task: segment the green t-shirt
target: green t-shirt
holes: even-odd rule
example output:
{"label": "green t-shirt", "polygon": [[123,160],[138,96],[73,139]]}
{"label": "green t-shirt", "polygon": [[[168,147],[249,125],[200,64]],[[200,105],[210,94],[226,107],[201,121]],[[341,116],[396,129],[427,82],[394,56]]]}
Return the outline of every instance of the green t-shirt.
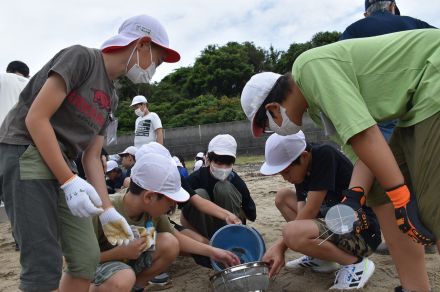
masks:
{"label": "green t-shirt", "polygon": [[407,127],[418,123],[440,111],[440,30],[434,29],[419,30],[400,32],[375,37],[349,40],[342,41],[310,50],[305,52],[299,56],[293,65],[293,77],[301,90],[309,106],[309,116],[321,126],[321,115],[324,114],[333,124],[340,144],[346,144],[351,137],[381,121],[400,119],[398,127]]}
{"label": "green t-shirt", "polygon": [[[145,227],[147,221],[152,220],[148,213],[144,213],[136,220],[129,218],[124,211],[123,204],[123,200],[126,191],[116,193],[109,196],[114,208],[126,219],[129,225]],[[97,236],[99,245],[101,251],[105,251],[111,249],[115,247],[108,242],[103,232],[102,227],[99,221],[99,217],[95,216],[93,221],[94,225],[95,232]],[[155,219],[152,219],[154,226],[157,232],[165,232],[174,233],[175,231],[168,218],[165,214]]]}

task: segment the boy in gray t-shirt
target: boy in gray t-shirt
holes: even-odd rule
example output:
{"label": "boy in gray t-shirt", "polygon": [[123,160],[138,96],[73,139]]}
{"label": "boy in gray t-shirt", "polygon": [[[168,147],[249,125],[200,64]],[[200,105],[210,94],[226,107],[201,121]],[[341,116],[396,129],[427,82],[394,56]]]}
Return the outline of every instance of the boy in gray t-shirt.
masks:
{"label": "boy in gray t-shirt", "polygon": [[[64,290],[87,291],[99,260],[99,250],[90,216],[98,214],[106,237],[113,244],[125,244],[134,237],[127,222],[112,206],[106,190],[100,155],[108,125],[112,122],[118,101],[112,81],[125,74],[133,83],[148,83],[161,62],[177,62],[180,58],[179,54],[168,47],[168,37],[166,31],[158,21],[150,16],[141,15],[127,19],[119,29],[119,34],[107,40],[99,50],[76,45],[60,51],[32,78],[22,92],[17,104],[8,114],[0,129],[0,193],[4,194],[6,211],[10,219],[21,250],[21,263],[22,267],[20,289],[46,291],[60,289]],[[82,161],[88,182],[77,176],[73,159],[83,150]],[[63,254],[67,264],[66,272],[61,279],[62,258]],[[106,133],[113,136],[117,133]]]}

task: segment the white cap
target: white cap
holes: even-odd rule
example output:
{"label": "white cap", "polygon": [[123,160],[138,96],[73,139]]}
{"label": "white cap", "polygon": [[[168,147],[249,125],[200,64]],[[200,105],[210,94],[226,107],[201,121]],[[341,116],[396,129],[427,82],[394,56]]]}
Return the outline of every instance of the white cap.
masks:
{"label": "white cap", "polygon": [[189,198],[189,194],[181,186],[181,179],[180,174],[172,159],[162,155],[154,153],[147,153],[137,160],[131,171],[131,180],[143,189],[156,192],[164,195],[176,202],[186,202]]}
{"label": "white cap", "polygon": [[101,49],[103,52],[107,52],[124,47],[136,40],[143,37],[149,37],[153,43],[165,50],[167,54],[163,61],[166,62],[173,63],[180,60],[180,56],[178,52],[169,48],[169,39],[166,30],[158,20],[148,15],[139,15],[130,18],[124,21],[118,30],[118,34],[108,39],[102,44]]}
{"label": "white cap", "polygon": [[137,148],[134,146],[130,146],[126,148],[123,152],[117,154],[120,155],[129,154],[133,156],[136,156]]}
{"label": "white cap", "polygon": [[265,147],[265,160],[266,160],[260,169],[260,172],[264,175],[271,175],[276,174],[282,171],[288,167],[293,161],[297,159],[306,148],[306,142],[304,134],[301,130],[297,133],[292,135],[282,136],[275,133],[273,134],[267,139]]}
{"label": "white cap", "polygon": [[142,95],[138,95],[134,97],[130,106],[132,106],[138,104],[144,103],[148,103],[146,97]]}
{"label": "white cap", "polygon": [[251,128],[252,134],[256,137],[260,137],[263,133],[264,129],[259,127],[254,124],[254,118],[258,110],[261,106],[265,100],[272,89],[276,82],[282,75],[276,73],[270,72],[265,72],[256,74],[248,81],[243,89],[241,96],[241,105],[247,117],[251,122]]}
{"label": "white cap", "polygon": [[161,155],[171,159],[172,157],[168,149],[163,146],[162,144],[155,142],[150,142],[150,143],[142,145],[138,150],[135,157],[137,162],[143,156],[150,153],[153,153]]}
{"label": "white cap", "polygon": [[202,152],[198,152],[196,155],[197,158],[203,158],[204,157],[204,153]]}
{"label": "white cap", "polygon": [[208,152],[213,152],[218,155],[226,155],[236,157],[237,144],[236,141],[233,136],[232,136],[228,134],[222,134],[215,136],[209,143],[208,148]]}
{"label": "white cap", "polygon": [[107,163],[106,168],[106,172],[109,172],[118,167],[118,163],[117,162],[113,160],[109,160]]}
{"label": "white cap", "polygon": [[175,162],[177,166],[183,167],[183,166],[180,160],[177,156],[174,156],[172,157]]}

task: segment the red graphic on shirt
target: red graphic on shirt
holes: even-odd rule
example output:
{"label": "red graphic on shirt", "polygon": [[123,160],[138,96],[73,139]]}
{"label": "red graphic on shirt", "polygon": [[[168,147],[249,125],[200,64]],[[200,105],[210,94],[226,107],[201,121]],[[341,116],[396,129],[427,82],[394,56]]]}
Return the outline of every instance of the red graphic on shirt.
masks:
{"label": "red graphic on shirt", "polygon": [[101,109],[105,109],[106,111],[110,111],[111,106],[110,103],[110,99],[108,95],[103,91],[94,89],[92,89],[94,93],[94,95],[93,102],[98,104]]}
{"label": "red graphic on shirt", "polygon": [[89,104],[87,100],[83,97],[79,95],[76,91],[71,91],[73,92],[70,92],[66,99],[68,103],[74,106],[79,112],[83,113],[86,117],[90,119],[100,127],[104,125],[106,120],[107,112],[105,114],[100,111],[97,109],[95,104]]}

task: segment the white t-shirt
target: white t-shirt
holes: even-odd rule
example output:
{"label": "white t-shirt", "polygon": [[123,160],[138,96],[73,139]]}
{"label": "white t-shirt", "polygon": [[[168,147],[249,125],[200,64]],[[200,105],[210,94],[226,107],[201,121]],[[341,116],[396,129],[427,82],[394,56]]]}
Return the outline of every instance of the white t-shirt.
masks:
{"label": "white t-shirt", "polygon": [[135,124],[135,131],[134,146],[138,148],[145,144],[156,141],[156,130],[162,128],[161,120],[157,114],[151,111],[149,114],[143,117],[137,117]]}
{"label": "white t-shirt", "polygon": [[17,102],[19,98],[21,92],[28,82],[28,79],[13,73],[0,73],[0,123],[1,124],[8,113]]}
{"label": "white t-shirt", "polygon": [[197,160],[194,165],[193,171],[196,171],[203,166],[203,161],[201,160]]}

